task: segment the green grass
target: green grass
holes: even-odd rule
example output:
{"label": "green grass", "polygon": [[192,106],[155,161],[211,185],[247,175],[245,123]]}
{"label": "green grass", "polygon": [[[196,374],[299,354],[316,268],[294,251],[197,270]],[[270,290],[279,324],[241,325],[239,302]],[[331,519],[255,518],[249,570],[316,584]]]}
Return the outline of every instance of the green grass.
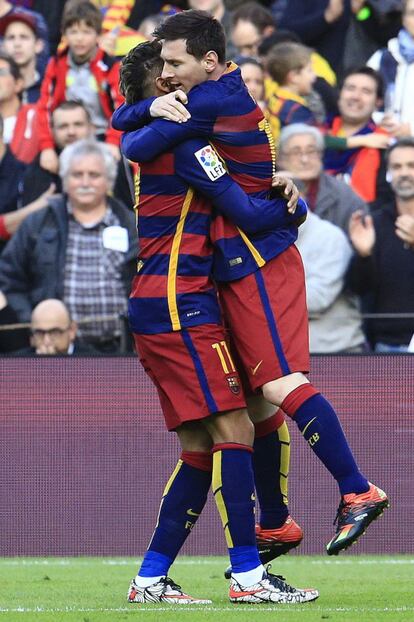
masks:
{"label": "green grass", "polygon": [[161,605],[129,605],[125,598],[129,582],[136,570],[137,560],[108,558],[0,558],[0,618],[8,622],[21,621],[46,621],[50,622],[71,621],[83,622],[144,620],[148,622],[195,622],[204,620],[226,622],[249,622],[278,620],[282,622],[311,622],[325,620],[332,622],[414,621],[414,558],[406,556],[385,557],[347,556],[336,558],[287,556],[274,563],[272,571],[285,575],[288,581],[296,586],[311,586],[320,589],[320,598],[314,603],[286,606],[232,605],[227,598],[227,584],[223,577],[226,559],[205,557],[196,558],[182,557],[175,563],[171,576],[191,594],[213,599],[213,604],[209,606],[176,607]]}

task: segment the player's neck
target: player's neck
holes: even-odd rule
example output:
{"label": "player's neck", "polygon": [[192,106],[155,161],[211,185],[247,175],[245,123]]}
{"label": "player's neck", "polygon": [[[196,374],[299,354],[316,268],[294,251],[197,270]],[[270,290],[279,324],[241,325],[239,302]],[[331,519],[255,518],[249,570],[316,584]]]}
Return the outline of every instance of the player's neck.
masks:
{"label": "player's neck", "polygon": [[227,68],[226,64],[224,62],[223,64],[219,64],[209,76],[208,80],[217,80],[223,75]]}

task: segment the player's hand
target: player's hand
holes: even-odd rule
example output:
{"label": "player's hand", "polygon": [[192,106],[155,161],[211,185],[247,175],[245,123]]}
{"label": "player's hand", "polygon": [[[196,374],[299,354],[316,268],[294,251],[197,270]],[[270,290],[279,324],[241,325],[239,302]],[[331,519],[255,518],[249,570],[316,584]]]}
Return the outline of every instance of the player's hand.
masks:
{"label": "player's hand", "polygon": [[287,199],[287,209],[290,214],[294,214],[296,210],[300,194],[298,189],[293,180],[288,177],[277,172],[272,179],[272,188],[278,189],[283,197]]}
{"label": "player's hand", "polygon": [[375,242],[376,236],[372,217],[369,215],[364,215],[361,210],[356,210],[351,216],[349,224],[349,233],[351,241],[357,253],[362,257],[367,257],[371,255]]}
{"label": "player's hand", "polygon": [[406,247],[414,247],[414,217],[408,214],[405,214],[398,216],[395,222],[395,232],[398,237],[405,242]]}
{"label": "player's hand", "polygon": [[54,174],[58,174],[59,164],[59,160],[56,152],[53,148],[49,148],[42,151],[40,155],[40,167]]}
{"label": "player's hand", "polygon": [[178,122],[179,123],[186,122],[191,116],[188,110],[186,109],[184,104],[188,103],[187,95],[182,90],[178,90],[159,97],[154,100],[150,107],[150,116],[154,118],[159,117],[172,121]]}

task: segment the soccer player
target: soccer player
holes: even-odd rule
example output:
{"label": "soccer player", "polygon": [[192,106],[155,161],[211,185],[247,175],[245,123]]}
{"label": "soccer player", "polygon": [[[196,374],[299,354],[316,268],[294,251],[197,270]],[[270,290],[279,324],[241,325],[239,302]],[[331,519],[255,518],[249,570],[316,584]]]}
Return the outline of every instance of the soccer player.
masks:
{"label": "soccer player", "polygon": [[[248,236],[227,221],[221,228],[213,225],[213,240],[216,246],[214,276],[219,285],[221,300],[234,342],[253,390],[260,391],[268,401],[282,408],[295,422],[311,448],[338,483],[341,499],[337,517],[337,531],[327,546],[328,555],[337,554],[357,540],[388,505],[387,494],[367,480],[359,470],[333,407],[308,380],[309,361],[308,330],[303,267],[293,239],[281,228]],[[239,70],[232,64],[226,65],[224,54],[225,44],[223,29],[209,14],[199,11],[185,11],[170,18],[155,31],[161,43],[164,66],[162,77],[188,94],[188,110],[185,122],[176,123],[157,118],[142,129],[127,132],[122,139],[122,148],[128,158],[141,162],[148,161],[190,137],[204,136],[212,140],[216,150],[225,161],[231,175],[248,193],[263,196],[269,189],[275,153],[263,119],[257,117],[257,109],[242,83]],[[151,99],[138,106],[120,107],[112,121],[117,129],[131,130],[151,118],[160,108],[161,102]],[[168,105],[174,107],[175,101],[167,94]]]}
{"label": "soccer player", "polygon": [[[304,602],[318,598],[317,590],[297,590],[263,569],[256,549],[253,507],[254,484],[251,463],[252,427],[248,418],[239,377],[232,359],[221,320],[216,291],[212,282],[213,251],[209,238],[211,222],[211,204],[194,188],[213,198],[216,205],[234,217],[240,226],[258,228],[261,224],[251,216],[261,213],[270,226],[276,221],[294,229],[298,214],[288,214],[286,200],[272,201],[251,200],[228,176],[213,149],[200,140],[188,141],[141,167],[138,194],[138,227],[141,240],[137,275],[134,280],[130,302],[129,315],[139,356],[144,367],[156,386],[168,428],[176,431],[183,449],[179,462],[164,491],[156,528],[140,569],[130,587],[128,598],[130,602],[164,602],[187,604],[210,602],[189,596],[167,576],[169,569],[204,506],[212,476],[215,498],[223,521],[233,572],[230,594],[232,602]],[[160,45],[156,42],[139,45],[123,62],[122,84],[127,101],[141,99],[161,73]],[[298,210],[306,209],[302,202]]]}

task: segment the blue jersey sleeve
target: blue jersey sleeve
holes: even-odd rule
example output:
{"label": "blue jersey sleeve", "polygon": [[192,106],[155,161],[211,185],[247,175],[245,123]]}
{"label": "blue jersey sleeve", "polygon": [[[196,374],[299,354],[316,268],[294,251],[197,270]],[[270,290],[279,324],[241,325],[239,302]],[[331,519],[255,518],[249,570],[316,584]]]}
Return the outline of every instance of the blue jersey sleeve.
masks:
{"label": "blue jersey sleeve", "polygon": [[217,209],[233,223],[247,233],[252,234],[287,226],[295,223],[306,215],[307,209],[304,201],[300,200],[294,216],[288,213],[286,200],[281,198],[269,199],[254,198],[246,194],[242,189],[226,172],[219,158],[212,147],[204,141],[196,140],[188,140],[178,146],[174,149],[176,174],[186,181],[189,185],[209,199]]}
{"label": "blue jersey sleeve", "polygon": [[[188,103],[187,107],[191,115],[189,121],[178,123],[162,119],[154,119],[146,127],[133,131],[129,131],[122,136],[121,143],[122,151],[126,157],[132,161],[139,162],[151,161],[162,153],[170,150],[183,141],[199,136],[209,137],[213,132],[214,124],[217,114],[217,99],[214,95],[216,90],[209,85],[209,88],[194,87],[188,95]],[[130,113],[133,119],[134,113]]]}
{"label": "blue jersey sleeve", "polygon": [[114,129],[121,131],[128,131],[135,130],[144,126],[151,121],[151,118],[149,110],[152,103],[155,99],[153,96],[152,98],[146,99],[134,104],[129,105],[125,103],[114,111],[111,122]]}

